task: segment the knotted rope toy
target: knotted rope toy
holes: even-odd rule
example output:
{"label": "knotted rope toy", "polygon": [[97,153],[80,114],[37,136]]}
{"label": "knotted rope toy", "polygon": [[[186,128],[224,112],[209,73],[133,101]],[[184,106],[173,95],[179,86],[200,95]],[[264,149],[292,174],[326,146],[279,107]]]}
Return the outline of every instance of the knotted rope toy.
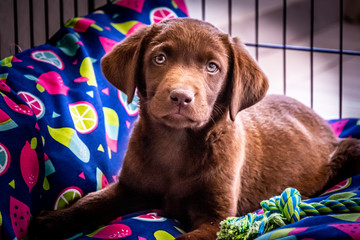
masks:
{"label": "knotted rope toy", "polygon": [[336,213],[360,213],[360,198],[356,197],[347,199],[342,199],[332,200],[328,199],[318,202],[306,203],[302,201],[299,191],[293,188],[287,188],[280,196],[276,196],[260,203],[264,214],[249,213],[242,217],[229,217],[220,223],[220,230],[217,234],[217,240],[232,240],[245,239],[243,240],[253,239],[263,234],[271,231],[275,229],[300,220],[305,217],[312,216],[326,215]]}

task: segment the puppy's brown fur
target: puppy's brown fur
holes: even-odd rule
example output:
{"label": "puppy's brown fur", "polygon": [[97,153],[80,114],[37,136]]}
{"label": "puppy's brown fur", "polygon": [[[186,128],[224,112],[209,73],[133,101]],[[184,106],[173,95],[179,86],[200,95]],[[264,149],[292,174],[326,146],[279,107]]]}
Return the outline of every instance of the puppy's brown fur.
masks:
{"label": "puppy's brown fur", "polygon": [[258,208],[260,201],[278,194],[287,187],[296,187],[304,196],[311,196],[322,190],[325,186],[346,176],[347,172],[342,172],[343,176],[338,176],[338,171],[343,165],[352,166],[360,156],[360,143],[355,140],[339,141],[325,121],[308,108],[294,100],[283,96],[267,96],[261,101],[268,87],[267,79],[239,41],[224,34],[208,23],[190,19],[173,19],[143,28],[120,43],[102,61],[103,72],[110,82],[127,94],[129,103],[133,98],[136,87],[140,102],[140,117],[133,130],[118,182],[98,192],[89,194],[67,209],[42,214],[31,221],[29,233],[31,239],[46,239],[50,236],[67,237],[77,232],[90,230],[123,214],[147,208],[161,208],[171,217],[178,218],[190,231],[177,239],[215,239],[219,221],[229,216],[241,215]]}

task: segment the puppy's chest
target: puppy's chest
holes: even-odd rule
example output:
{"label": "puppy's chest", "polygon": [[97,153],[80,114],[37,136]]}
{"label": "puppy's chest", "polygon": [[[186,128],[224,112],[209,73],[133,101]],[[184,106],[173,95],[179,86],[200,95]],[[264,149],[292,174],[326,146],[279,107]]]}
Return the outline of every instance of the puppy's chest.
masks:
{"label": "puppy's chest", "polygon": [[160,185],[167,185],[163,188],[170,189],[176,189],[184,185],[190,187],[198,187],[197,184],[207,184],[199,179],[209,179],[209,174],[211,174],[210,178],[217,177],[213,175],[217,167],[222,168],[227,164],[231,164],[232,161],[226,160],[229,158],[236,159],[236,155],[231,147],[232,143],[229,139],[222,134],[215,133],[206,138],[193,139],[189,138],[179,139],[180,138],[167,139],[163,141],[155,141],[157,145],[152,145],[151,150],[148,156],[153,164],[152,166],[158,174],[158,180]]}
{"label": "puppy's chest", "polygon": [[205,151],[199,148],[203,148],[199,145],[197,150],[193,147],[189,146],[189,142],[177,141],[173,141],[164,141],[156,146],[153,147],[152,156],[152,161],[156,163],[156,168],[164,174],[169,180],[175,178],[175,180],[181,178],[181,176],[186,175],[194,168],[196,164],[204,158]]}

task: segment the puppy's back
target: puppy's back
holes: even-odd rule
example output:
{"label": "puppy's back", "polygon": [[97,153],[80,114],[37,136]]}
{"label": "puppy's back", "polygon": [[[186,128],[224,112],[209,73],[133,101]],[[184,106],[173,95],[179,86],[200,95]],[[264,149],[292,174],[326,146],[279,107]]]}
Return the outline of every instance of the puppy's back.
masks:
{"label": "puppy's back", "polygon": [[[325,185],[328,180],[327,166],[331,153],[335,150],[337,143],[337,139],[329,125],[319,116],[312,110],[296,100],[285,96],[275,95],[269,95],[255,105],[240,112],[237,118],[237,123],[242,125],[242,129],[245,140],[245,161],[240,173],[241,177],[241,184],[239,204],[240,215],[252,210],[253,202],[259,202],[265,199],[256,199],[257,196],[268,197],[278,194],[287,187],[295,187],[305,196],[310,196],[314,194]],[[252,202],[242,196],[251,196]]]}

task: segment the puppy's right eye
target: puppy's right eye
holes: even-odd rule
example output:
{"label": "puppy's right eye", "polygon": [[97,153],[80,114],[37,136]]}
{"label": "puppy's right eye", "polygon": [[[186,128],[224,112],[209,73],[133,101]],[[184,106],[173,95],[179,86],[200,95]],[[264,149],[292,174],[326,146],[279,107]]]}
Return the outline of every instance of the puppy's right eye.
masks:
{"label": "puppy's right eye", "polygon": [[166,60],[166,59],[165,55],[161,54],[156,56],[155,55],[154,59],[153,59],[156,64],[164,64]]}

